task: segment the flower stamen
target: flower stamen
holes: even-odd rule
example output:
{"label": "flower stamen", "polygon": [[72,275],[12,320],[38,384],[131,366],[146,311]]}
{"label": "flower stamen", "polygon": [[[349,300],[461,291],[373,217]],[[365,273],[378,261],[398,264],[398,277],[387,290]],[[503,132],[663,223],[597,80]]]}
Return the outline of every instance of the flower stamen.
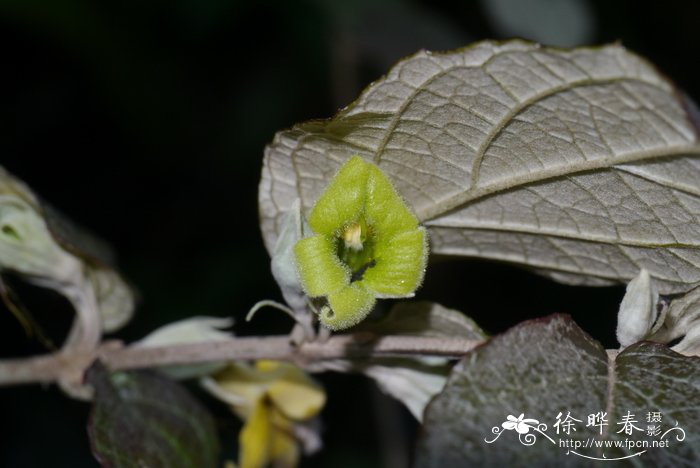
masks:
{"label": "flower stamen", "polygon": [[362,220],[346,227],[341,236],[346,248],[355,251],[361,251],[366,238],[366,225],[363,220]]}

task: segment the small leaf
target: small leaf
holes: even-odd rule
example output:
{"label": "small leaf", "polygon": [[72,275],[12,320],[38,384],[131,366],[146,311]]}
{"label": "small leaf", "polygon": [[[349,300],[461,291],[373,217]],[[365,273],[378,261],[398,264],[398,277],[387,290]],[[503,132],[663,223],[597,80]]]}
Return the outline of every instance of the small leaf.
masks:
{"label": "small leaf", "polygon": [[416,336],[440,338],[451,338],[458,337],[470,340],[481,340],[487,337],[486,333],[472,320],[463,313],[459,311],[445,307],[440,304],[428,301],[404,301],[396,304],[385,317],[378,320],[368,321],[361,324],[353,331],[366,331],[380,335],[393,335]]}
{"label": "small leaf", "polygon": [[[230,341],[234,339],[233,334],[221,330],[233,326],[233,319],[220,317],[196,316],[167,324],[155,330],[137,342],[133,343],[133,347],[154,347],[190,343],[212,343]],[[174,379],[185,379],[204,376],[220,370],[226,366],[225,362],[167,366],[159,368],[159,372],[165,374]]]}
{"label": "small leaf", "polygon": [[657,321],[653,328],[653,333],[647,338],[651,340],[666,343],[683,338],[672,348],[677,352],[688,354],[700,355],[700,287],[696,287],[684,295],[673,299]]}
{"label": "small leaf", "polygon": [[[591,460],[569,453],[566,447],[561,448],[558,440],[659,440],[646,434],[648,412],[660,413],[663,432],[677,424],[686,434],[682,441],[671,434],[669,447],[650,448],[640,455],[639,462],[649,466],[697,466],[700,461],[700,437],[694,427],[700,419],[700,358],[681,356],[660,344],[639,343],[624,350],[611,363],[604,348],[580,329],[566,316],[556,315],[547,318],[524,322],[467,354],[453,370],[443,392],[434,399],[426,410],[424,430],[417,452],[417,467],[452,466],[591,466]],[[546,428],[539,427],[553,442],[537,431],[530,431],[535,437],[533,445],[524,446],[516,435],[505,432],[492,442],[503,422],[510,420],[507,415],[522,415],[546,424]],[[642,450],[613,448],[578,448],[577,452],[587,456],[612,458],[626,456]],[[555,421],[559,412],[579,420],[571,434],[556,433]],[[601,435],[597,426],[587,427],[587,416],[601,411],[607,413],[608,424]],[[620,432],[620,422],[628,412],[635,416],[636,426],[644,429],[629,435]]]}
{"label": "small leaf", "polygon": [[271,271],[287,303],[298,317],[308,313],[307,309],[306,298],[303,292],[298,273],[293,249],[296,243],[310,233],[310,228],[304,219],[301,213],[300,201],[297,199],[292,205],[285,218],[278,238],[271,256]]}
{"label": "small leaf", "polygon": [[219,466],[219,443],[213,419],[201,404],[196,400],[180,385],[162,376],[147,371],[117,372],[110,374],[99,362],[88,371],[87,382],[94,386],[96,391],[88,429],[94,455],[103,466],[116,467],[141,467],[202,468]]}
{"label": "small leaf", "polygon": [[647,270],[643,269],[628,285],[625,294],[619,308],[616,335],[621,346],[625,347],[646,338],[656,318],[656,310],[658,298],[658,294]]}
{"label": "small leaf", "polygon": [[[112,252],[103,242],[76,226],[36,196],[27,185],[0,167],[0,273],[9,271],[34,284],[54,290],[69,299],[76,310],[77,317],[65,346],[71,346],[78,340],[82,346],[94,346],[99,338],[100,327],[104,332],[112,332],[126,324],[132,318],[135,302],[134,293],[118,273],[109,266],[113,258]],[[88,295],[94,296],[97,307],[87,303],[84,299]]]}
{"label": "small leaf", "polygon": [[[440,358],[418,357],[414,358],[380,358],[367,362],[343,360],[333,360],[323,361],[313,365],[312,369],[316,371],[358,372],[366,375],[374,380],[383,391],[402,402],[418,420],[422,420],[424,408],[432,397],[442,390],[451,366],[448,359]],[[456,337],[473,340],[482,340],[487,336],[474,322],[459,311],[448,309],[439,304],[428,302],[400,302],[393,307],[387,316],[379,320],[367,320],[356,327],[355,332],[368,332],[377,336],[388,335],[455,338]]]}

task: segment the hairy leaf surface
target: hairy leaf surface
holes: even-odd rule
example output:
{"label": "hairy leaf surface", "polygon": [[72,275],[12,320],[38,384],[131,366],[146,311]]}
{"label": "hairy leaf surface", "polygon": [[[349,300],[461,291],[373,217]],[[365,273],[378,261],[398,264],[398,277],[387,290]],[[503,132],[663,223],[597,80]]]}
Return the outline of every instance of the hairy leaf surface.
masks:
{"label": "hairy leaf surface", "polygon": [[164,467],[201,468],[214,467],[218,465],[219,443],[214,421],[208,411],[179,384],[165,377],[152,372],[138,371],[110,373],[99,363],[88,372],[88,382],[95,387],[95,401],[93,405],[88,431],[95,456],[102,465],[116,468],[123,467]]}
{"label": "hairy leaf surface", "polygon": [[[556,316],[525,322],[468,353],[453,370],[443,391],[426,407],[424,432],[418,446],[416,467],[451,466],[592,466],[595,462],[585,457],[610,458],[630,457],[625,466],[696,466],[700,461],[700,437],[696,425],[700,417],[700,358],[682,356],[662,345],[642,342],[629,347],[614,358],[609,358],[603,346],[586,334],[567,316]],[[522,414],[527,419],[536,419],[526,433],[503,427],[509,415],[515,418]],[[592,441],[647,441],[648,447],[594,447]],[[604,412],[607,426],[589,426],[588,415]],[[559,412],[563,421],[569,413],[576,420],[567,435],[563,425],[555,426]],[[588,442],[588,447],[562,446],[558,440]],[[627,435],[622,422],[628,414],[635,428]],[[668,447],[651,446],[653,440],[668,440]],[[648,422],[650,413],[659,413],[659,422]],[[651,424],[661,429],[652,436],[647,431]]]}
{"label": "hairy leaf surface", "polygon": [[619,45],[568,50],[551,49],[520,41],[484,42],[449,53],[420,52],[400,62],[387,75],[367,88],[355,102],[328,121],[308,122],[278,133],[267,148],[259,194],[262,230],[270,252],[280,231],[283,215],[298,197],[306,214],[339,167],[354,154],[379,165],[429,230],[433,253],[488,258],[527,265],[562,281],[595,285],[631,280],[644,267],[660,285],[660,293],[684,292],[700,281],[700,148],[693,104],[651,65]]}

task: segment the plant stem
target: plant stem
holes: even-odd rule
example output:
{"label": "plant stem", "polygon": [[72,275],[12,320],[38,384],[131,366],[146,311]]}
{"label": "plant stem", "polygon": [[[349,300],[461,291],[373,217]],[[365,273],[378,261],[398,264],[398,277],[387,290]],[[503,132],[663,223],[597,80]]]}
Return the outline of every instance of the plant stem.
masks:
{"label": "plant stem", "polygon": [[[416,355],[427,356],[441,356],[458,358],[483,342],[479,340],[406,336],[377,336],[367,333],[356,333],[331,336],[328,340],[308,342],[295,346],[287,336],[240,337],[227,341],[181,344],[159,347],[115,347],[114,343],[107,342],[94,352],[94,357],[100,359],[110,370],[121,370],[223,361],[268,359],[292,361],[303,367],[314,362],[333,359],[364,359],[376,357]],[[0,360],[0,386],[34,383],[49,383],[59,380],[61,376],[69,372],[75,372],[76,363],[93,361],[83,356],[60,351],[54,354],[25,358]]]}
{"label": "plant stem", "polygon": [[[320,361],[337,359],[358,360],[382,357],[411,356],[439,356],[451,358],[459,358],[486,341],[455,338],[444,338],[409,336],[379,336],[366,332],[335,335],[325,340],[318,340],[295,345],[288,336],[269,336],[239,337],[226,341],[190,343],[156,347],[130,346],[125,348],[120,342],[110,341],[102,342],[99,348],[88,354],[62,350],[52,354],[26,358],[0,360],[0,387],[5,386],[36,383],[53,383],[72,373],[86,371],[95,359],[100,359],[111,371],[227,361],[268,359],[290,361],[302,367],[310,367]],[[620,351],[616,349],[607,349],[608,358],[614,360]]]}

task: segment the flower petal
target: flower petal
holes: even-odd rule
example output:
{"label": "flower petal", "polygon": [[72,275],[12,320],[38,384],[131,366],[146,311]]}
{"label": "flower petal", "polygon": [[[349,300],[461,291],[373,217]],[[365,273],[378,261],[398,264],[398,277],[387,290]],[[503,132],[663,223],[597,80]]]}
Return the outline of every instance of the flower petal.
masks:
{"label": "flower petal", "polygon": [[367,188],[368,193],[365,208],[365,212],[368,222],[374,227],[378,242],[394,237],[398,233],[416,229],[418,225],[417,219],[408,209],[405,203],[397,193],[388,178],[375,166],[371,164]]}
{"label": "flower petal", "polygon": [[288,418],[299,421],[307,420],[318,414],[324,405],[326,400],[324,390],[304,372],[294,365],[275,361],[258,361],[255,366],[260,370],[267,372],[276,372],[279,377],[268,388],[267,394],[278,409]]}
{"label": "flower petal", "polygon": [[249,418],[256,404],[265,397],[266,392],[271,383],[271,376],[260,372],[243,363],[231,363],[227,368],[204,381],[204,387],[217,398],[231,405],[235,412],[242,418]]}
{"label": "flower petal", "polygon": [[299,442],[294,436],[294,432],[293,423],[287,419],[278,411],[274,409],[272,419],[273,433],[272,442],[270,450],[270,456],[275,467],[292,468],[298,466],[298,460],[300,455]]}
{"label": "flower petal", "polygon": [[357,283],[350,284],[350,285],[328,296],[330,308],[323,310],[320,315],[320,321],[328,328],[332,330],[338,330],[348,328],[358,323],[368,315],[376,302],[375,295]]}
{"label": "flower petal", "polygon": [[294,247],[294,251],[300,278],[306,293],[311,297],[323,296],[339,290],[350,283],[350,269],[343,264],[337,256],[334,242],[330,236],[319,235],[300,240]]}
{"label": "flower petal", "polygon": [[260,399],[255,405],[250,416],[246,421],[239,435],[239,442],[240,448],[239,463],[242,468],[251,468],[267,466],[270,460],[272,441],[272,431],[274,430],[271,425],[269,410],[264,400]]}
{"label": "flower petal", "polygon": [[366,270],[361,281],[367,288],[380,294],[400,297],[408,295],[415,291],[422,281],[425,269],[427,256],[426,232],[422,227],[417,229],[399,234],[391,239],[380,242],[375,246],[375,257],[376,265]]}
{"label": "flower petal", "polygon": [[367,181],[371,165],[367,164],[358,156],[354,156],[345,163],[316,202],[309,216],[309,224],[314,232],[318,234],[332,235],[337,234],[338,230],[347,224],[357,220],[362,213],[365,203],[367,188]]}

